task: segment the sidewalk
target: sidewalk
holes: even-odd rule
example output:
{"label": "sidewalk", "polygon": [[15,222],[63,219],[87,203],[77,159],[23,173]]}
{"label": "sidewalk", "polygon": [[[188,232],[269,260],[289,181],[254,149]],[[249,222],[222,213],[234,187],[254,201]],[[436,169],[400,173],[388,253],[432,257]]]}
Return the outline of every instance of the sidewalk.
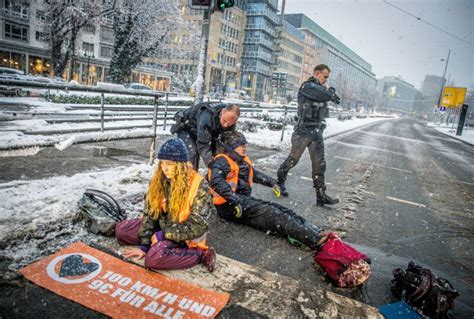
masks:
{"label": "sidewalk", "polygon": [[461,137],[456,135],[457,128],[457,124],[454,125],[454,129],[452,124],[448,125],[444,124],[440,125],[430,122],[426,125],[433,128],[434,128],[438,131],[455,139],[461,140],[462,141],[471,145],[474,145],[474,129],[472,128],[468,128],[464,127]]}

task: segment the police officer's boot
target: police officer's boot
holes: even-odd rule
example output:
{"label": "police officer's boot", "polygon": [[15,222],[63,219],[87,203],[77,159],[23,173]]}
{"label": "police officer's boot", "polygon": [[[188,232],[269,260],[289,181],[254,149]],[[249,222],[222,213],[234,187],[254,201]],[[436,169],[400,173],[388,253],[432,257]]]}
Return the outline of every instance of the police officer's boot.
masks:
{"label": "police officer's boot", "polygon": [[330,197],[330,196],[326,194],[326,186],[316,187],[316,189],[317,205],[320,206],[329,205],[333,205],[339,203],[339,199],[334,198],[334,199]]}

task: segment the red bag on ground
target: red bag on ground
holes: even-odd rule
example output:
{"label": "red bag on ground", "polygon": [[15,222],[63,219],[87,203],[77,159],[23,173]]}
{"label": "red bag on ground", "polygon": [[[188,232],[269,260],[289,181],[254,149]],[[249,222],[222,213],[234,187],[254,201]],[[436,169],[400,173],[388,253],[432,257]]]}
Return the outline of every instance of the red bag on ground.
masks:
{"label": "red bag on ground", "polygon": [[370,260],[368,256],[362,253],[361,253],[351,246],[345,243],[334,233],[330,233],[326,241],[320,249],[314,256],[314,261],[323,268],[326,274],[340,287],[353,287],[361,285],[368,279],[371,274],[371,269],[368,263]]}

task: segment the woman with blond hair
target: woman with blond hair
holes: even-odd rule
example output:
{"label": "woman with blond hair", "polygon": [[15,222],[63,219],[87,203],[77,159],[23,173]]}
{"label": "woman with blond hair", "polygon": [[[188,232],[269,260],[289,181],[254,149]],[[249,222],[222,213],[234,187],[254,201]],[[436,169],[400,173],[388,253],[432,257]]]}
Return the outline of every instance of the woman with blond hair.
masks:
{"label": "woman with blond hair", "polygon": [[127,258],[134,257],[145,258],[145,267],[156,269],[182,269],[189,268],[201,263],[212,273],[215,263],[215,252],[213,248],[206,245],[208,221],[211,212],[212,200],[206,180],[195,171],[190,163],[186,147],[181,139],[171,138],[162,145],[157,155],[159,162],[145,195],[144,215],[139,219],[122,221],[117,224],[115,230],[115,235],[119,243],[123,245],[141,245],[137,247],[124,249],[123,255]]}

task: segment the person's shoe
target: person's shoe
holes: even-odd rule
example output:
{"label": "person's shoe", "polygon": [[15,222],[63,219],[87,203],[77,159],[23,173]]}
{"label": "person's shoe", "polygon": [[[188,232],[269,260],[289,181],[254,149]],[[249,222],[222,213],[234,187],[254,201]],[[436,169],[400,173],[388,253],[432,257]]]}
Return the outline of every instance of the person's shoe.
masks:
{"label": "person's shoe", "polygon": [[339,203],[339,199],[333,198],[326,194],[325,189],[325,187],[321,187],[316,190],[317,200],[317,205],[320,206],[329,205],[333,205]]}
{"label": "person's shoe", "polygon": [[289,194],[286,189],[285,183],[283,182],[277,182],[277,184],[280,188],[281,194],[281,196],[286,197],[290,196],[289,195]]}
{"label": "person's shoe", "polygon": [[212,273],[214,271],[216,262],[216,254],[214,248],[210,247],[208,249],[204,251],[201,257],[201,264],[202,264],[206,267],[208,271]]}

